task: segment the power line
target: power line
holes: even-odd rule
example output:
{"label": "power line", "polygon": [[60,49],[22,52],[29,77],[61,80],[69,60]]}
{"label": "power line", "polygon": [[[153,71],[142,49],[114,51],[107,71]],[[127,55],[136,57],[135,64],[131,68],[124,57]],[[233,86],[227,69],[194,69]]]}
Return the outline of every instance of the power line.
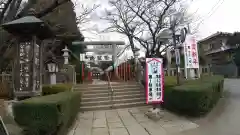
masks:
{"label": "power line", "polygon": [[[201,25],[207,18],[210,18],[224,2],[225,0],[218,0],[218,2],[212,7],[211,11],[207,14],[208,16],[202,18],[202,20],[197,24],[196,28],[194,29],[194,32],[195,30],[198,29],[199,26]],[[212,11],[212,13],[211,12]],[[220,3],[220,4],[219,4]],[[215,7],[216,7],[216,8]],[[215,9],[214,9],[215,8]]]}
{"label": "power line", "polygon": [[[199,18],[195,21],[193,22],[198,22],[199,20],[203,20],[204,18],[205,17],[210,14],[211,14],[211,13],[214,9],[221,1],[222,0],[218,0],[213,6],[209,12],[203,17],[197,17]],[[199,8],[198,7],[198,9],[199,9]]]}

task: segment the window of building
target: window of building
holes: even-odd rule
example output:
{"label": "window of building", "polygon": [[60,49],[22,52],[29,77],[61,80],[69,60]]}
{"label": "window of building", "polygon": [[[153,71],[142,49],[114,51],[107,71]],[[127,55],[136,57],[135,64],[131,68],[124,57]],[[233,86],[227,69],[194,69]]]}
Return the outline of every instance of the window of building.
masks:
{"label": "window of building", "polygon": [[203,67],[202,69],[202,73],[205,73],[205,71]]}
{"label": "window of building", "polygon": [[212,44],[210,44],[209,47],[209,49],[213,49],[214,45]]}

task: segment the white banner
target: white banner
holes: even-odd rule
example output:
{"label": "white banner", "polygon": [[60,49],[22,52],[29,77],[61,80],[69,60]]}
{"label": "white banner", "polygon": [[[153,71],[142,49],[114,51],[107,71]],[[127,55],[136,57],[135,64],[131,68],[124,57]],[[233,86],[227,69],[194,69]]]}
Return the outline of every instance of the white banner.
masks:
{"label": "white banner", "polygon": [[146,58],[146,92],[147,98],[146,100],[147,104],[150,103],[159,103],[163,102],[163,90],[164,83],[163,79],[164,74],[163,69],[163,60],[160,58]]}
{"label": "white banner", "polygon": [[185,68],[199,68],[199,64],[198,51],[197,43],[195,37],[192,35],[187,35],[186,38],[184,45],[184,52],[185,64]]}

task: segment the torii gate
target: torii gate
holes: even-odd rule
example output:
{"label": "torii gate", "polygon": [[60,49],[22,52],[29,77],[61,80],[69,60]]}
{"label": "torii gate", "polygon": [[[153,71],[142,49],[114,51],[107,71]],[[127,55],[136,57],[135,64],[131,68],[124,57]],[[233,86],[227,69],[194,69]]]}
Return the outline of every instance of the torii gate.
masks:
{"label": "torii gate", "polygon": [[[95,45],[93,46],[100,45],[98,46],[103,45],[105,46],[108,45],[112,46],[112,48],[101,48],[85,49],[85,50],[89,52],[106,52],[111,53],[112,51],[112,59],[113,65],[116,61],[117,57],[117,46],[120,45],[125,45],[125,42],[123,41],[84,41],[86,42],[82,41],[76,41],[72,42],[72,45]],[[111,50],[108,50],[109,49]]]}

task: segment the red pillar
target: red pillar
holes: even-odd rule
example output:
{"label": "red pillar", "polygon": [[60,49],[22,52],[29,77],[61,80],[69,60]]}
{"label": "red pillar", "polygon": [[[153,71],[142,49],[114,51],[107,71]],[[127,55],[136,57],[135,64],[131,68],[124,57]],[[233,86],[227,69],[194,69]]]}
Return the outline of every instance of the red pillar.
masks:
{"label": "red pillar", "polygon": [[131,68],[129,63],[128,66],[128,75],[129,81],[131,78],[131,73],[132,75],[131,71]]}
{"label": "red pillar", "polygon": [[125,82],[126,80],[126,63],[123,63],[124,72],[123,70],[124,74],[123,76],[125,77],[123,77]]}
{"label": "red pillar", "polygon": [[119,65],[119,71],[120,69],[119,76],[121,80],[122,78],[122,64]]}
{"label": "red pillar", "polygon": [[88,80],[91,81],[92,81],[92,72],[88,72]]}

